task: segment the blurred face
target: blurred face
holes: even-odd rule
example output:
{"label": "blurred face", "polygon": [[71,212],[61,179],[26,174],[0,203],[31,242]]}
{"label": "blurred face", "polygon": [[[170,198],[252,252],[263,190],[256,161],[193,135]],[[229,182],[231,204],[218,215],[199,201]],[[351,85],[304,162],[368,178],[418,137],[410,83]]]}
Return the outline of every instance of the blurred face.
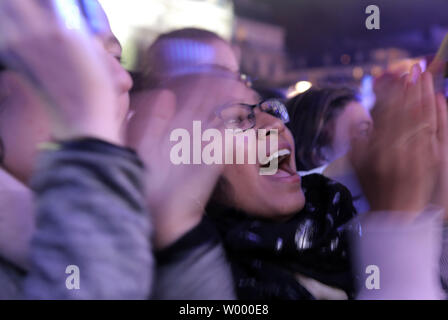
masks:
{"label": "blurred face", "polygon": [[120,108],[121,116],[124,120],[128,112],[129,106],[129,92],[133,85],[132,80],[128,72],[121,66],[122,48],[119,42],[113,33],[106,15],[104,11],[97,1],[98,0],[88,0],[98,5],[92,6],[92,10],[96,10],[95,15],[96,18],[95,25],[100,27],[95,30],[94,37],[95,41],[99,42],[102,48],[104,48],[104,58],[115,81],[117,97],[120,103]]}
{"label": "blurred face", "polygon": [[349,150],[352,139],[356,137],[365,137],[369,135],[373,127],[373,122],[369,112],[363,106],[363,105],[356,101],[352,101],[346,106],[341,114],[336,119],[333,140],[332,149],[329,153],[328,158],[332,161],[345,155]]}
{"label": "blurred face", "polygon": [[[277,129],[279,133],[278,139],[278,150],[288,150],[289,155],[279,158],[279,171],[274,175],[260,175],[261,164],[227,165],[225,167],[223,176],[230,185],[231,190],[227,190],[226,197],[229,205],[245,212],[250,215],[273,220],[284,220],[289,218],[302,209],[305,203],[304,195],[302,191],[300,178],[296,171],[294,152],[294,144],[292,135],[289,130],[285,127],[282,121],[268,114],[261,112],[256,112],[257,129]],[[247,144],[244,145],[246,155],[247,153]],[[268,136],[264,138],[268,140],[272,138]]]}
{"label": "blurred face", "polygon": [[[305,201],[304,195],[301,188],[301,181],[299,176],[296,172],[294,143],[292,134],[281,120],[256,108],[255,110],[256,122],[255,130],[260,129],[266,129],[268,134],[260,137],[257,133],[257,143],[261,140],[266,140],[268,153],[270,156],[269,149],[270,141],[275,138],[275,134],[269,134],[269,129],[274,129],[278,130],[278,150],[273,150],[272,154],[278,151],[285,155],[278,158],[278,165],[279,169],[275,175],[260,175],[260,170],[262,166],[257,160],[257,164],[231,165],[226,165],[224,169],[223,178],[228,182],[229,188],[225,193],[225,198],[226,204],[244,211],[250,215],[273,220],[284,220],[291,217],[303,208]],[[244,148],[246,159],[249,148],[248,143],[234,143],[234,154],[237,154],[236,148]],[[255,100],[250,100],[242,96],[238,98],[244,103],[253,104],[260,102]]]}
{"label": "blurred face", "polygon": [[[22,182],[27,183],[33,171],[38,145],[51,139],[49,121],[45,112],[44,103],[40,97],[22,76],[10,71],[0,73],[0,135],[3,145],[3,167]],[[115,81],[117,98],[120,102],[119,116],[123,119],[123,124],[129,107],[129,91],[132,86],[132,81],[129,75],[122,67],[119,62],[122,51],[121,47],[111,30],[105,14],[101,7],[97,6],[99,11],[97,16],[102,19],[102,28],[95,35],[94,39],[101,43],[105,60]]]}

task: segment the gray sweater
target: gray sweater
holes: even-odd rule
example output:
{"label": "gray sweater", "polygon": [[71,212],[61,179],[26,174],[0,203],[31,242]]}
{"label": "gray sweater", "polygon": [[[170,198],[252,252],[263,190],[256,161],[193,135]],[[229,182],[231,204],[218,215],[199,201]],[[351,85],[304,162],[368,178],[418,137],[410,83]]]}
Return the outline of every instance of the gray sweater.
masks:
{"label": "gray sweater", "polygon": [[156,254],[158,263],[156,279],[152,298],[158,300],[236,300],[236,295],[231,268],[224,249],[222,245],[215,226],[211,223],[205,217],[202,222],[169,247]]}
{"label": "gray sweater", "polygon": [[[36,197],[37,229],[31,244],[31,264],[29,270],[21,270],[11,263],[0,258],[0,299],[147,299],[151,293],[153,270],[153,262],[150,243],[150,226],[142,190],[143,166],[132,151],[94,140],[85,140],[80,142],[67,143],[61,150],[44,152],[41,157],[32,185]],[[70,277],[75,275],[69,266],[76,266],[79,270],[79,282]],[[79,283],[79,290],[74,284]]]}

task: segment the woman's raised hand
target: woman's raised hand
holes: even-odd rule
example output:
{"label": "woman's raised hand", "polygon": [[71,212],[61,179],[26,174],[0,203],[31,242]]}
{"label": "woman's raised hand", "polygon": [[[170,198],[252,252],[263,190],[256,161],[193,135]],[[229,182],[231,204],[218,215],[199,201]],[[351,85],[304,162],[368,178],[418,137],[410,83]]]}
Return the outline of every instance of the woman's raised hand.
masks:
{"label": "woman's raised hand", "polygon": [[[215,112],[216,108],[226,95],[234,90],[231,83],[227,84],[222,81],[216,82],[216,77],[204,75],[186,79],[184,87],[181,83],[176,90],[176,96],[173,92],[166,90],[157,90],[145,92],[134,98],[144,102],[137,110],[130,123],[128,132],[131,146],[135,147],[142,158],[147,168],[146,185],[148,202],[155,228],[155,244],[158,249],[168,246],[199,223],[202,218],[204,210],[223,168],[222,163],[214,164],[193,164],[191,158],[195,148],[202,150],[202,141],[198,144],[194,142],[193,121],[201,122],[202,132],[210,128],[223,132],[222,123],[216,117]],[[180,129],[190,137],[182,142],[188,144],[183,151],[190,150],[190,164],[175,164],[171,158],[172,147],[177,144],[171,140],[173,133]]]}
{"label": "woman's raised hand", "polygon": [[387,74],[378,79],[375,88],[377,96],[377,103],[373,112],[375,127],[374,134],[370,139],[354,141],[351,153],[351,159],[359,178],[364,191],[370,203],[372,211],[385,211],[406,212],[404,219],[411,220],[423,210],[425,206],[431,202],[438,175],[443,165],[443,159],[446,146],[446,103],[443,97],[435,94],[432,76],[429,72],[422,73],[417,64],[405,78]]}
{"label": "woman's raised hand", "polygon": [[57,15],[54,5],[55,1],[47,0],[36,1],[24,0],[0,0],[0,58],[12,69],[19,72],[28,79],[47,102],[48,110],[52,126],[52,134],[55,139],[70,139],[89,136],[103,139],[115,143],[121,143],[119,131],[122,124],[117,114],[118,108],[111,75],[105,65],[104,50],[99,50],[99,44],[92,39],[83,23],[81,13],[76,11],[76,2],[67,0],[66,4],[72,4],[71,13],[73,20],[70,24]]}

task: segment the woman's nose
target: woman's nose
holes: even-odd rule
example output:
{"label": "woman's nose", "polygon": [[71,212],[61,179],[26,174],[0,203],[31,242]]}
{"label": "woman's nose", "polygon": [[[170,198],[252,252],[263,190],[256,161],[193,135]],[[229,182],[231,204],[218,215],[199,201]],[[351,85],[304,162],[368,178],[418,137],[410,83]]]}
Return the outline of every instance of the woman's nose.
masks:
{"label": "woman's nose", "polygon": [[271,130],[277,130],[279,134],[285,130],[285,126],[284,122],[280,119],[273,116],[265,112],[260,112],[256,114],[256,128],[259,129],[265,129],[267,132],[267,136]]}

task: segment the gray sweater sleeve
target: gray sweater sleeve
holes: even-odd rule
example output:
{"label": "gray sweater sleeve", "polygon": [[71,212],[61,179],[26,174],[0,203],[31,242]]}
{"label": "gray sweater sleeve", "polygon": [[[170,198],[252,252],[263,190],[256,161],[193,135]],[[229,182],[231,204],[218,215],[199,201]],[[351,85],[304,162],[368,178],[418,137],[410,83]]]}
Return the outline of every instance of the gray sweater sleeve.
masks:
{"label": "gray sweater sleeve", "polygon": [[25,277],[26,272],[15,265],[4,259],[0,256],[0,300],[16,300],[22,298],[21,286]]}
{"label": "gray sweater sleeve", "polygon": [[41,157],[32,185],[36,195],[37,215],[37,230],[31,244],[31,268],[25,279],[23,290],[26,299],[145,299],[149,297],[152,283],[153,261],[151,253],[149,219],[145,209],[142,188],[143,167],[133,152],[94,140],[85,140],[65,145],[62,150],[45,152]]}
{"label": "gray sweater sleeve", "polygon": [[156,254],[157,262],[157,276],[155,280],[155,285],[153,299],[160,300],[235,300],[236,296],[231,268],[220,240],[218,234],[213,225],[204,218],[200,224],[168,248]]}

